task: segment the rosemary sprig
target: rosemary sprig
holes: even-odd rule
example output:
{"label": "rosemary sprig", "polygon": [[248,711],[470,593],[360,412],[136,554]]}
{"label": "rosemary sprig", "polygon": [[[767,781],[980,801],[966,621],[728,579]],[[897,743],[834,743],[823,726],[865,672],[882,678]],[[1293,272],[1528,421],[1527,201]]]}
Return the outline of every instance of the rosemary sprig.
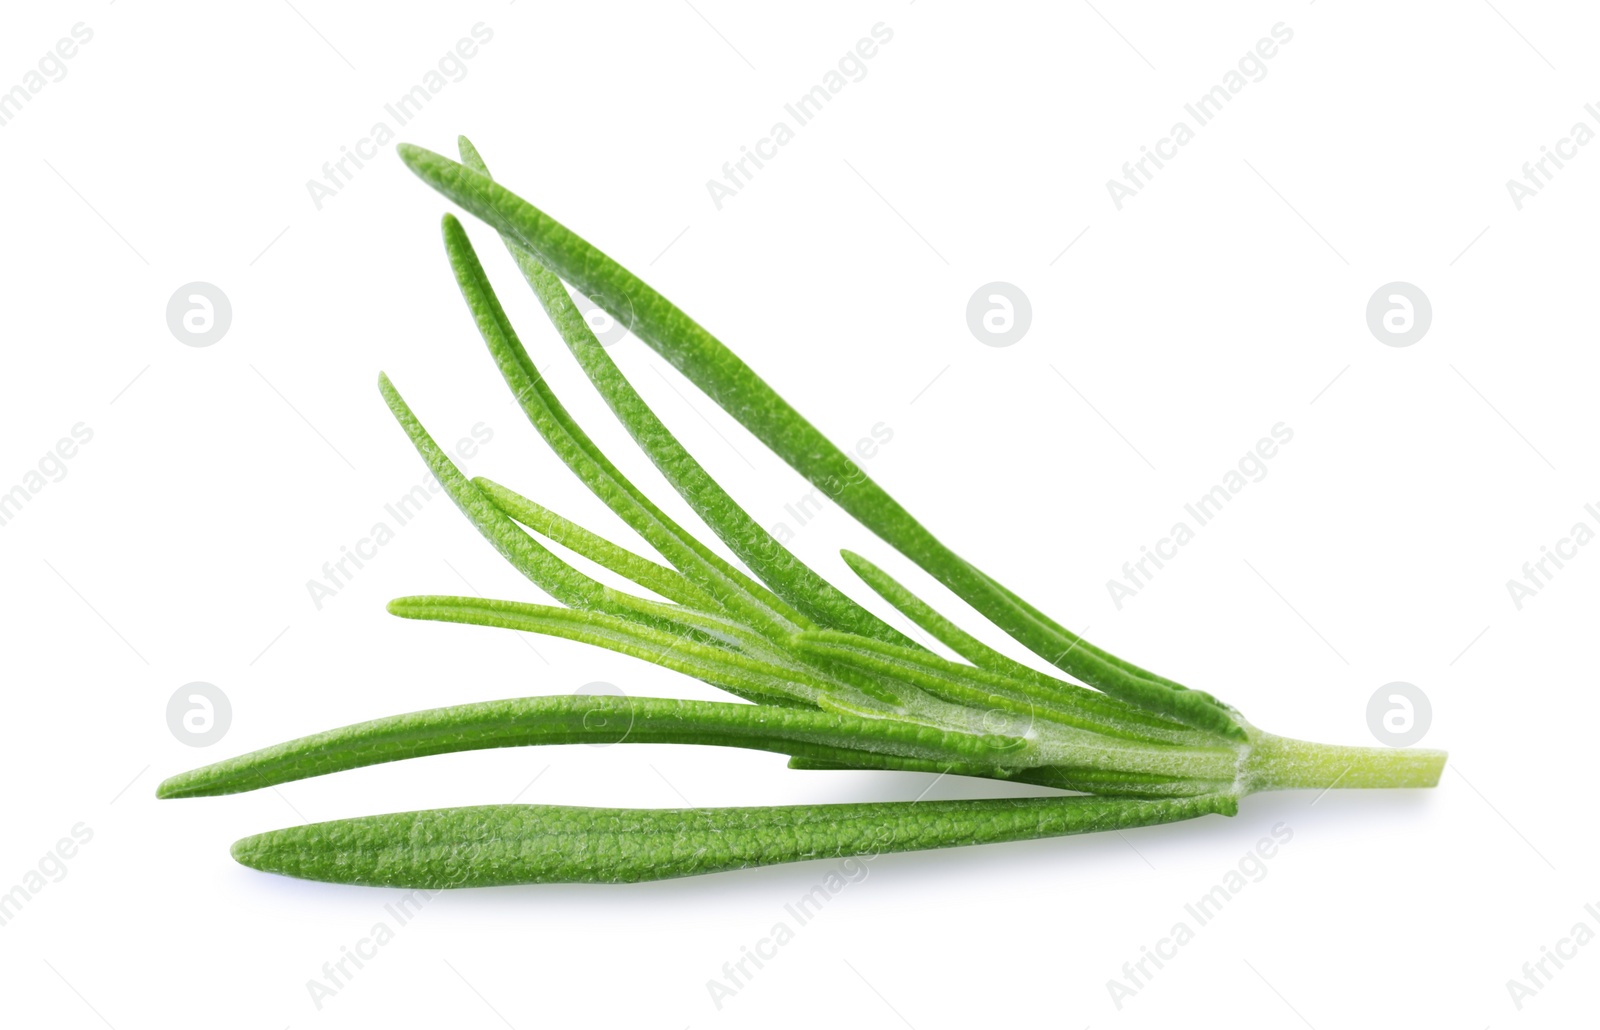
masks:
{"label": "rosemary sprig", "polygon": [[[896,769],[1012,780],[1092,795],[1003,800],[678,810],[494,806],[383,815],[273,831],[237,842],[234,857],[259,869],[340,882],[429,888],[562,881],[636,881],[801,859],[983,843],[1132,827],[1235,812],[1239,799],[1254,791],[1291,788],[1434,786],[1445,761],[1444,752],[1318,745],[1265,734],[1210,695],[1159,677],[1084,642],[943,546],[711,334],[605,255],[492,180],[474,147],[462,139],[463,165],[404,144],[400,154],[419,176],[497,229],[568,349],[643,452],[753,576],[720,556],[666,514],[610,462],[553,393],[512,328],[459,221],[444,217],[445,249],[463,298],[497,368],[532,424],[570,470],[667,563],[634,553],[495,482],[463,476],[385,376],[379,389],[402,429],[458,507],[493,547],[558,604],[425,595],[390,602],[401,617],[506,628],[583,641],[693,676],[754,704],[601,697],[521,698],[412,713],[316,734],[172,777],[158,788],[163,798],[226,794],[388,761],[480,748],[603,741],[729,745],[785,754],[796,769]],[[845,561],[878,595],[962,659],[947,659],[919,645],[823,579],[759,526],[672,435],[597,341],[565,290],[563,278],[600,303],[849,512],[1010,635],[1084,685],[1036,670],[982,643],[868,560],[847,550]],[[608,586],[578,570],[531,536],[529,530],[644,588],[653,599]]]}

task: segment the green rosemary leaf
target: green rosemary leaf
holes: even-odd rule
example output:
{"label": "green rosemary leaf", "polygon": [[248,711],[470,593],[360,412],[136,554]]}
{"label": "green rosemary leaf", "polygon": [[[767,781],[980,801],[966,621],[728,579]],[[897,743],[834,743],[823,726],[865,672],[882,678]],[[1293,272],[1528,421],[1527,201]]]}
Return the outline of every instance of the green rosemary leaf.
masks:
{"label": "green rosemary leaf", "polygon": [[841,550],[841,556],[849,568],[882,598],[936,639],[976,666],[1015,678],[1051,686],[1064,682],[1038,672],[983,643],[937,611],[880,568],[858,554],[848,550]]}
{"label": "green rosemary leaf", "polygon": [[584,611],[495,599],[427,595],[398,598],[389,603],[388,610],[399,617],[505,628],[570,639],[626,654],[689,675],[750,700],[780,704],[798,702],[816,706],[821,695],[838,686],[796,666],[778,665],[698,639],[696,628],[686,625],[663,629],[602,612]]}
{"label": "green rosemary leaf", "polygon": [[965,763],[987,752],[978,738],[878,719],[862,719],[818,710],[670,699],[576,695],[508,699],[427,710],[365,722],[292,740],[171,777],[158,787],[158,797],[171,798],[230,794],[361,767],[431,755],[492,748],[583,743],[660,743],[712,745],[758,749],[789,755],[836,756],[846,747],[868,743],[900,758]]}
{"label": "green rosemary leaf", "polygon": [[496,507],[527,528],[669,600],[705,611],[718,611],[721,607],[711,597],[677,571],[646,559],[572,522],[529,499],[484,477],[475,477],[472,481]]}
{"label": "green rosemary leaf", "polygon": [[312,880],[419,889],[562,882],[614,883],[646,881],[811,859],[836,858],[1032,839],[1161,824],[1210,814],[1235,815],[1238,801],[1226,794],[1191,798],[1139,800],[1085,796],[967,801],[937,801],[745,808],[657,809],[605,809],[536,805],[498,805],[373,816],[287,828],[242,839],[232,847],[235,859],[253,868]]}

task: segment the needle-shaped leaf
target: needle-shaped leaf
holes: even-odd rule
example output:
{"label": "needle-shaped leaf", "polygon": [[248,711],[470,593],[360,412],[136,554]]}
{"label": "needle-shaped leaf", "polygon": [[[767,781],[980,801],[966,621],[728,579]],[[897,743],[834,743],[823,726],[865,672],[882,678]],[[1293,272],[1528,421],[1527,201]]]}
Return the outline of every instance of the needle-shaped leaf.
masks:
{"label": "needle-shaped leaf", "polygon": [[669,699],[574,695],[509,699],[427,710],[351,725],[282,743],[171,777],[158,787],[158,797],[171,798],[230,794],[361,767],[431,755],[503,747],[587,743],[662,743],[714,745],[758,749],[789,755],[833,756],[853,744],[868,743],[900,758],[963,763],[984,758],[992,748],[978,737],[879,719],[864,719],[811,709]]}
{"label": "needle-shaped leaf", "polygon": [[446,596],[417,596],[394,599],[388,606],[390,613],[406,618],[505,628],[570,639],[626,654],[692,676],[745,698],[771,704],[817,704],[822,694],[845,689],[798,665],[780,665],[696,638],[696,629],[688,625],[662,629],[604,613],[493,599]]}
{"label": "needle-shaped leaf", "polygon": [[741,808],[611,809],[534,805],[499,805],[380,815],[293,827],[242,839],[232,847],[235,859],[253,868],[311,880],[417,889],[432,889],[560,882],[615,883],[653,880],[811,859],[869,856],[905,851],[1033,839],[1173,822],[1210,814],[1234,815],[1238,802],[1230,796],[1208,795],[1194,798],[1143,800],[1096,797],[1066,797]]}
{"label": "needle-shaped leaf", "polygon": [[706,611],[718,611],[721,607],[711,597],[675,570],[655,563],[580,526],[527,498],[484,477],[475,477],[472,481],[499,509],[530,530],[670,600]]}
{"label": "needle-shaped leaf", "polygon": [[880,568],[858,554],[842,549],[841,556],[847,565],[875,592],[929,634],[976,666],[1012,677],[1053,686],[1063,681],[1048,677],[994,649],[963,630]]}

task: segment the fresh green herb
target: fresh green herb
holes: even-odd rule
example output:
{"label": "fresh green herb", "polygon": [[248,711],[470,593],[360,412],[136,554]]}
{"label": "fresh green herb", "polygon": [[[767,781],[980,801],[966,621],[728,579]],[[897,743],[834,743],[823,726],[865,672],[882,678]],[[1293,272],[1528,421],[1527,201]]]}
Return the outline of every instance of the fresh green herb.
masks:
{"label": "fresh green herb", "polygon": [[[1012,780],[1079,793],[1045,798],[720,809],[642,810],[509,805],[383,815],[274,831],[238,841],[233,855],[254,868],[328,881],[426,888],[566,881],[638,881],[796,860],[1038,838],[1234,813],[1245,794],[1269,789],[1434,786],[1445,762],[1444,752],[1311,744],[1264,733],[1214,697],[1145,671],[1084,641],[948,550],[721,343],[655,291],[560,224],[494,182],[474,147],[461,140],[462,164],[404,144],[400,155],[425,181],[495,228],[585,375],[653,464],[750,573],[722,558],[653,503],[604,456],[555,395],[513,330],[459,221],[444,217],[444,244],[459,288],[494,362],[534,427],[575,475],[666,562],[638,555],[490,480],[466,478],[432,439],[388,378],[379,377],[383,398],[420,455],[463,513],[512,565],[561,606],[444,596],[401,597],[388,606],[401,617],[507,628],[583,641],[690,675],[754,704],[604,697],[538,697],[489,702],[391,717],[302,738],[169,778],[157,791],[162,798],[226,794],[398,759],[484,748],[586,742],[711,744],[785,753],[792,768],[912,770]],[[960,659],[948,659],[920,645],[823,579],[757,524],[682,446],[628,382],[572,301],[563,280],[601,304],[857,519],[1041,658],[1087,686],[1032,668],[980,642],[864,557],[844,551],[845,562],[873,591]],[[532,534],[577,553],[655,596],[638,596],[603,583],[567,563]]]}
{"label": "fresh green herb", "polygon": [[632,882],[808,859],[876,854],[1121,829],[1181,820],[1211,813],[1234,814],[1234,798],[1214,795],[1157,801],[1131,801],[1089,796],[992,800],[664,810],[583,808],[542,805],[497,805],[381,815],[293,828],[242,839],[233,846],[234,858],[251,867],[315,880],[421,889],[555,882]]}

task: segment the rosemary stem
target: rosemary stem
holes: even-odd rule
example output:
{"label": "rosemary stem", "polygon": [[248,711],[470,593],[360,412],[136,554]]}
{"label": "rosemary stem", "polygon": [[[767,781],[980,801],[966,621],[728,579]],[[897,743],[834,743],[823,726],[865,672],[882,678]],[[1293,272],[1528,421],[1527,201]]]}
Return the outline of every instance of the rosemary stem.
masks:
{"label": "rosemary stem", "polygon": [[1436,786],[1448,755],[1442,750],[1332,745],[1296,740],[1254,730],[1251,746],[1240,773],[1244,792],[1287,789],[1370,788],[1416,788]]}

